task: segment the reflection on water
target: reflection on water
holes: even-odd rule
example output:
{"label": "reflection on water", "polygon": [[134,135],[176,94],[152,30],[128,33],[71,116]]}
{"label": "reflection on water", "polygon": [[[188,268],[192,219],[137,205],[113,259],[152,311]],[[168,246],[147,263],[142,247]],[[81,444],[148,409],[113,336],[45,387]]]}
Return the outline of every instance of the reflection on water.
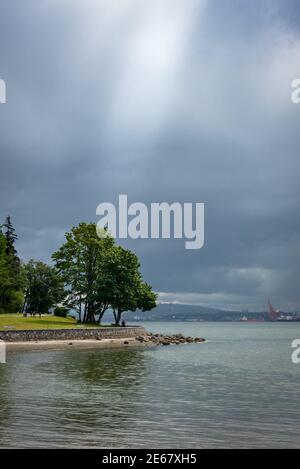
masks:
{"label": "reflection on water", "polygon": [[162,324],[147,324],[154,331],[180,332],[205,336],[210,340],[206,343],[145,349],[41,351],[9,354],[7,365],[0,366],[0,447],[226,447],[300,447],[298,391],[300,382],[300,366],[291,364],[291,340],[297,336],[295,325],[259,324]]}
{"label": "reflection on water", "polygon": [[22,354],[11,354],[7,366],[0,370],[0,436],[1,446],[10,446],[13,440],[17,446],[27,446],[28,442],[24,440],[23,435],[35,446],[54,446],[77,445],[76,435],[80,435],[80,445],[88,446],[95,443],[95,428],[101,445],[102,437],[107,440],[114,428],[121,432],[131,429],[132,415],[136,414],[135,404],[140,398],[143,376],[147,372],[144,366],[145,358],[138,350],[81,351],[29,352]]}

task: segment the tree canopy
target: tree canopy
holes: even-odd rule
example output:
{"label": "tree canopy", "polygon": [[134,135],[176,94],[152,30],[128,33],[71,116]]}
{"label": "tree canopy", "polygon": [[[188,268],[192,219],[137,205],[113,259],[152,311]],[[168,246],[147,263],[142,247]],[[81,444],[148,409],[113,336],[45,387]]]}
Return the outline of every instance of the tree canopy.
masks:
{"label": "tree canopy", "polygon": [[26,283],[25,298],[23,308],[23,313],[28,314],[43,314],[47,313],[55,306],[64,299],[65,293],[63,280],[58,275],[55,268],[47,265],[40,261],[35,261],[32,259],[27,264],[25,268],[26,278]]}
{"label": "tree canopy", "polygon": [[[134,311],[138,308],[146,311],[156,307],[156,296],[152,291],[151,287],[144,283],[140,270],[140,264],[138,258],[134,253],[119,246],[114,246],[114,249],[110,251],[106,262],[105,262],[103,275],[98,277],[96,283],[98,296],[105,298],[106,303],[109,304],[114,314],[115,322],[117,326],[120,322],[122,313],[126,311]],[[148,303],[145,301],[148,296]]]}
{"label": "tree canopy", "polygon": [[75,308],[79,314],[80,320],[89,323],[100,323],[105,311],[110,308],[114,311],[116,325],[120,322],[121,316],[124,311],[134,311],[141,306],[146,310],[154,308],[156,297],[150,286],[143,284],[142,276],[139,270],[140,266],[137,256],[130,251],[115,245],[114,239],[107,233],[101,238],[97,237],[96,224],[81,223],[66,234],[66,241],[52,257],[58,271],[68,286],[68,292],[66,303],[69,307]]}
{"label": "tree canopy", "polygon": [[156,295],[149,284],[144,282],[140,269],[140,263],[138,257],[131,251],[115,244],[115,241],[105,229],[100,238],[94,223],[81,223],[65,234],[65,243],[51,256],[55,266],[50,266],[40,261],[31,259],[27,264],[22,264],[18,256],[15,246],[17,236],[9,215],[0,229],[0,312],[16,312],[21,311],[26,314],[41,314],[56,311],[61,312],[62,308],[74,309],[78,312],[80,322],[89,323],[101,323],[104,313],[110,308],[113,312],[116,326],[120,324],[121,317],[124,312],[139,309],[146,311],[150,310],[156,306]]}
{"label": "tree canopy", "polygon": [[13,227],[10,216],[7,216],[4,224],[0,225],[0,311],[11,312],[19,311],[23,301],[23,292],[25,285],[25,280],[24,269],[18,256],[15,246],[15,241],[17,240],[17,236]]}

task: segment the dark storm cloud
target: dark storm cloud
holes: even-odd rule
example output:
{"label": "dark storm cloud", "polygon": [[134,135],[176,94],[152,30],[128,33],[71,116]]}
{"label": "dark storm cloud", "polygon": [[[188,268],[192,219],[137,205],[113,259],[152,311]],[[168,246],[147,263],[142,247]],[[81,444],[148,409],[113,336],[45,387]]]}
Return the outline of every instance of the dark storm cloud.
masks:
{"label": "dark storm cloud", "polygon": [[62,241],[64,232],[82,220],[96,220],[95,209],[99,202],[107,201],[116,202],[119,193],[128,193],[129,202],[206,202],[205,247],[199,251],[185,251],[183,241],[151,240],[126,242],[141,258],[144,274],[165,301],[179,301],[234,308],[262,308],[269,294],[280,307],[299,308],[299,188],[299,108],[290,101],[290,82],[300,75],[298,60],[300,51],[298,2],[269,0],[250,2],[234,1],[169,0],[109,2],[102,0],[29,0],[23,4],[16,0],[3,0],[1,4],[0,27],[0,75],[7,83],[7,104],[0,105],[1,217],[11,213],[20,237],[18,248],[24,258],[35,257],[47,260]]}

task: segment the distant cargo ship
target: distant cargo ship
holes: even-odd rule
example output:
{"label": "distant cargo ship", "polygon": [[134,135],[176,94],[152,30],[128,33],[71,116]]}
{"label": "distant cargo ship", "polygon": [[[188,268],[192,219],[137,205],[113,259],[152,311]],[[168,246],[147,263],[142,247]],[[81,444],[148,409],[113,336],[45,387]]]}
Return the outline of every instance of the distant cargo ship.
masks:
{"label": "distant cargo ship", "polygon": [[246,316],[243,316],[241,319],[242,322],[248,322],[253,323],[262,322],[266,321],[262,318],[250,319]]}
{"label": "distant cargo ship", "polygon": [[268,317],[250,318],[248,318],[246,314],[240,319],[240,321],[249,323],[250,322],[252,323],[269,321],[274,322],[300,322],[300,315],[296,313],[289,313],[283,312],[274,308],[269,299],[268,304]]}
{"label": "distant cargo ship", "polygon": [[300,316],[296,314],[292,314],[283,312],[278,310],[275,310],[270,301],[269,299],[268,303],[269,309],[269,317],[272,322],[300,322]]}

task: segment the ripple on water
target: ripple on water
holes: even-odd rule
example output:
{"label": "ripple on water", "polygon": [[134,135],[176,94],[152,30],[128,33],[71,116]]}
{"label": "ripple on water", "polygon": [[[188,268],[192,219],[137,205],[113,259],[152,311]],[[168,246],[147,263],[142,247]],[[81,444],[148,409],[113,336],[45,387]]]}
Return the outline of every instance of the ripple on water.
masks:
{"label": "ripple on water", "polygon": [[288,325],[254,325],[202,323],[198,324],[175,323],[171,324],[148,324],[154,332],[181,332],[188,335],[201,335],[209,339],[208,343],[145,349],[104,350],[77,350],[14,353],[9,355],[7,365],[0,367],[0,446],[5,447],[174,447],[300,447],[298,391],[300,382],[300,367],[291,364],[290,345],[298,331]]}

